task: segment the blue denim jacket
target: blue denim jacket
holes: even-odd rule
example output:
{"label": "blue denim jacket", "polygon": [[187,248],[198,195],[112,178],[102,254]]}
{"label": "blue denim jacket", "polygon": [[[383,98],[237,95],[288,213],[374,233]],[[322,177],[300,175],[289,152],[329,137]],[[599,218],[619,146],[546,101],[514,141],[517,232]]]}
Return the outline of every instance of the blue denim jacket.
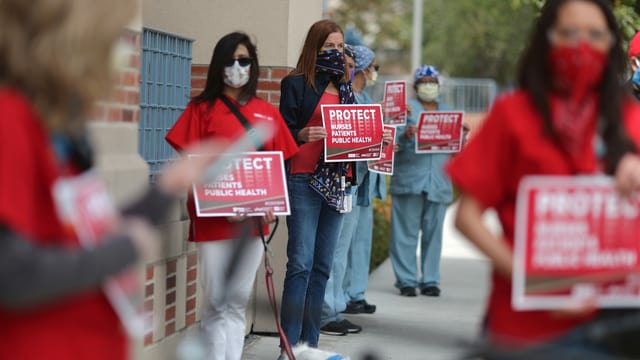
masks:
{"label": "blue denim jacket", "polygon": [[[396,131],[396,140],[400,150],[395,154],[394,173],[391,178],[390,189],[390,194],[397,194],[401,195],[427,193],[428,200],[441,203],[448,203],[452,201],[453,194],[451,181],[444,171],[444,166],[450,158],[451,154],[415,154],[415,138],[408,139],[404,136],[405,126],[399,126]],[[420,112],[424,110],[422,105],[417,99],[412,99],[408,101],[413,113],[407,120],[409,125],[416,125]],[[438,104],[438,110],[451,110],[446,105]]]}

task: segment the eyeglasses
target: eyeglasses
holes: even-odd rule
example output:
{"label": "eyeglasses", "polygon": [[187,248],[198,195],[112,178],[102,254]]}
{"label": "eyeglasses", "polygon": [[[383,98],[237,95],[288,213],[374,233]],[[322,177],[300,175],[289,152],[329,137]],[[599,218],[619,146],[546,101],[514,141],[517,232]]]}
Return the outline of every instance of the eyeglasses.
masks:
{"label": "eyeglasses", "polygon": [[235,62],[238,62],[241,67],[246,67],[252,64],[252,58],[246,57],[240,57],[238,58],[233,58],[229,60],[224,63],[225,66],[233,66]]}
{"label": "eyeglasses", "polygon": [[377,64],[373,65],[371,65],[370,68],[373,67],[375,71],[379,71],[380,66]]}
{"label": "eyeglasses", "polygon": [[615,44],[615,36],[608,30],[603,30],[593,29],[582,31],[575,28],[556,28],[549,30],[548,35],[547,33],[550,42],[553,44],[563,43],[571,45],[576,45],[581,41],[585,41],[596,47],[609,49]]}

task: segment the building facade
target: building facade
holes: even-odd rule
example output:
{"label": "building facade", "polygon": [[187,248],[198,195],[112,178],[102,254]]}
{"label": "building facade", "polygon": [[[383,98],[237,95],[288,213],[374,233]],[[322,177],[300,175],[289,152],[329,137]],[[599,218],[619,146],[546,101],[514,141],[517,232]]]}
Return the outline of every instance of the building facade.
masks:
{"label": "building facade", "polygon": [[[257,45],[261,64],[258,96],[278,106],[280,94],[280,81],[294,67],[310,24],[322,18],[323,0],[275,0],[271,1],[253,0],[190,0],[186,1],[158,0],[141,0],[140,14],[122,37],[131,46],[126,65],[119,73],[113,99],[97,104],[90,127],[97,150],[97,165],[119,204],[124,205],[153,181],[163,163],[177,156],[164,142],[164,137],[192,96],[203,89],[214,45],[223,34],[238,30],[250,34]],[[144,307],[153,313],[152,329],[141,339],[134,341],[133,359],[175,359],[175,348],[185,336],[195,331],[200,316],[201,292],[199,283],[196,247],[186,241],[188,222],[184,200],[174,206],[158,229],[162,239],[163,254],[145,265],[141,271],[144,282]],[[275,332],[274,318],[267,301],[263,271],[261,266],[247,316],[247,331]],[[286,259],[286,222],[282,220],[273,242],[276,294],[280,297]]]}

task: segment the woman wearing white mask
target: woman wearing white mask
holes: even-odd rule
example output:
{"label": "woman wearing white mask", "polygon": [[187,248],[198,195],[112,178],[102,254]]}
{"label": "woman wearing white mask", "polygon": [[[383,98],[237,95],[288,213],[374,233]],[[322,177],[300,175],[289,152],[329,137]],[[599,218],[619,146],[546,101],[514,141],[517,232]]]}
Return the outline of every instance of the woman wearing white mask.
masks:
{"label": "woman wearing white mask", "polygon": [[[259,236],[261,225],[263,234],[268,234],[268,228],[263,225],[275,221],[275,216],[270,213],[260,219],[241,216],[231,217],[197,217],[191,193],[187,203],[190,219],[189,241],[198,242],[201,281],[204,292],[203,308],[201,325],[207,344],[208,359],[232,360],[241,358],[245,332],[245,312],[263,249]],[[210,138],[236,139],[248,131],[230,108],[235,107],[251,126],[264,120],[277,125],[276,132],[272,139],[264,143],[262,149],[266,151],[282,151],[286,160],[298,151],[297,145],[291,136],[278,110],[272,105],[256,96],[259,68],[256,49],[246,34],[235,32],[222,37],[215,46],[204,90],[190,102],[165,138],[177,151],[182,151],[191,144]],[[245,229],[249,229],[249,239],[245,241],[233,240],[245,235]]]}
{"label": "woman wearing white mask", "polygon": [[[414,87],[418,98],[409,100],[409,107],[413,109],[406,126],[397,128],[397,140],[398,148],[389,190],[392,197],[390,256],[396,278],[395,286],[399,289],[402,296],[416,296],[416,287],[425,296],[440,296],[440,275],[439,271],[444,217],[447,206],[452,200],[453,195],[451,182],[442,169],[449,158],[450,154],[415,154],[415,137],[419,115],[421,111],[448,110],[448,107],[439,102],[439,72],[434,66],[423,65],[416,70],[414,77]],[[421,247],[421,261],[419,265],[415,262],[419,230],[422,230]],[[420,266],[422,277],[418,278],[418,266]]]}

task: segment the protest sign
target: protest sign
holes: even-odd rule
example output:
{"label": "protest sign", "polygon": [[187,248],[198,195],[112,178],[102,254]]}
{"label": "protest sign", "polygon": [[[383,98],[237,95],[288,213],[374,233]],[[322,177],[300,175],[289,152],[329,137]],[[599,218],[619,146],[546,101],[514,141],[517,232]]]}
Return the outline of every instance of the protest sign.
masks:
{"label": "protest sign", "polygon": [[359,161],[378,160],[381,156],[382,147],[383,127],[381,105],[377,104],[365,105],[325,105],[321,106],[323,125],[328,133],[325,139],[324,154],[325,162]]}
{"label": "protest sign", "polygon": [[384,105],[384,124],[394,126],[405,125],[407,118],[406,105],[407,101],[406,97],[407,91],[406,81],[387,81],[385,84],[385,88],[383,101]]}
{"label": "protest sign", "polygon": [[233,216],[239,213],[249,216],[264,215],[269,209],[276,215],[290,215],[290,210],[282,152],[276,151],[265,151],[261,152],[246,152],[239,154],[226,154],[221,156],[228,158],[228,162],[223,173],[212,181],[202,185],[194,185],[193,192],[197,215],[202,217]]}
{"label": "protest sign", "polygon": [[368,170],[374,172],[389,175],[393,175],[394,153],[393,149],[395,144],[396,127],[384,125],[384,130],[388,130],[391,131],[392,137],[395,140],[392,143],[385,147],[383,147],[381,156],[380,160],[370,161],[368,164]]}
{"label": "protest sign", "polygon": [[416,153],[453,153],[458,152],[462,149],[463,129],[463,117],[464,113],[460,111],[429,111],[420,113],[417,127],[415,146]]}
{"label": "protest sign", "polygon": [[[107,190],[106,185],[95,171],[87,171],[77,176],[63,177],[56,181],[52,190],[58,216],[65,226],[73,230],[77,237],[80,245],[84,248],[93,248],[107,238],[119,221],[119,214]],[[137,271],[129,270],[108,278],[104,281],[103,290],[123,326],[131,336],[140,337],[152,330],[152,313],[144,310],[141,280]]]}
{"label": "protest sign", "polygon": [[521,310],[540,309],[557,309],[572,306],[582,299],[595,297],[599,307],[611,307],[640,306],[640,240],[640,196],[636,195],[628,199],[623,199],[617,194],[612,178],[601,176],[584,177],[560,176],[529,176],[522,180],[518,191],[516,217],[512,300],[514,308]]}

